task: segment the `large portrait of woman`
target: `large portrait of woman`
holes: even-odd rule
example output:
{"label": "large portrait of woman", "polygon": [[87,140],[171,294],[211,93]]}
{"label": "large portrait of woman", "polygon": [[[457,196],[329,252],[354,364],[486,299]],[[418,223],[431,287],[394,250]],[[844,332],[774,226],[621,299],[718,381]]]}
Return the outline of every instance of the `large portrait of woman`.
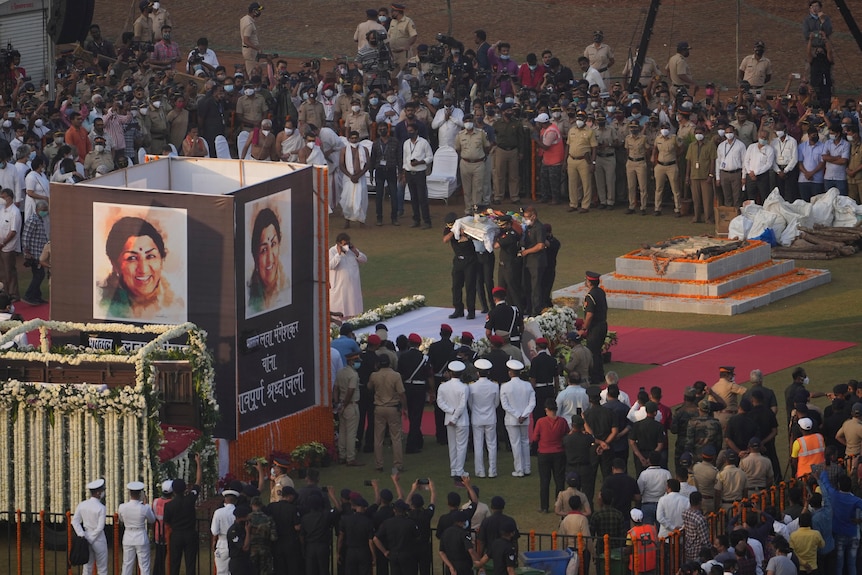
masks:
{"label": "large portrait of woman", "polygon": [[245,228],[246,232],[245,245],[245,315],[246,319],[290,305],[292,301],[292,294],[290,278],[291,256],[289,241],[291,234],[291,190],[285,190],[245,204]]}
{"label": "large portrait of woman", "polygon": [[187,211],[183,209],[100,203],[93,203],[93,253],[95,285],[93,295],[93,315],[94,319],[115,320],[137,323],[179,324],[187,321]]}

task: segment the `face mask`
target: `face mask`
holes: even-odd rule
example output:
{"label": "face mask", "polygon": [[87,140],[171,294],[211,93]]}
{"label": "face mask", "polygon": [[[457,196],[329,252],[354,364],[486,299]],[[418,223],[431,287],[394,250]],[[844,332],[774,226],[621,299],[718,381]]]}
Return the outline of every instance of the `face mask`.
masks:
{"label": "face mask", "polygon": [[634,119],[639,119],[641,116],[641,114],[639,113],[633,113],[631,117]]}
{"label": "face mask", "polygon": [[386,16],[378,16],[378,21],[381,23],[383,23],[387,21],[387,20]]}
{"label": "face mask", "polygon": [[155,109],[159,109],[161,106],[161,101],[155,101],[154,103],[153,101],[153,106]]}
{"label": "face mask", "polygon": [[576,120],[576,122],[575,123],[578,128],[582,128],[585,126],[585,122],[582,120]]}
{"label": "face mask", "polygon": [[831,133],[827,135],[829,140],[834,140],[836,139],[836,135]]}
{"label": "face mask", "polygon": [[552,116],[555,119],[557,119],[561,118],[561,113],[559,112],[554,112],[553,111]]}
{"label": "face mask", "polygon": [[758,143],[762,146],[763,146],[767,145],[768,141],[769,140],[765,139],[761,138],[762,139],[758,139]]}
{"label": "face mask", "polygon": [[599,107],[599,102],[594,101],[590,103],[590,106],[594,109]]}
{"label": "face mask", "polygon": [[378,105],[379,101],[379,99],[377,98],[370,98],[369,101],[370,105],[374,106]]}
{"label": "face mask", "polygon": [[777,137],[781,138],[785,136],[785,132],[780,130],[775,132]]}
{"label": "face mask", "polygon": [[123,91],[124,93],[128,93],[132,92],[132,86],[128,85],[124,85],[126,86],[123,86]]}
{"label": "face mask", "polygon": [[514,98],[509,96],[510,97],[506,97],[504,100],[505,103],[514,104]]}
{"label": "face mask", "polygon": [[310,100],[314,101],[316,98],[316,93],[308,93],[307,98]]}
{"label": "face mask", "polygon": [[616,107],[614,106],[608,106],[607,105],[606,110],[609,114],[611,114],[615,113],[616,109]]}
{"label": "face mask", "polygon": [[668,129],[661,129],[661,135],[664,137],[668,137],[670,133],[670,130]]}
{"label": "face mask", "polygon": [[467,130],[472,130],[474,126],[474,123],[472,122],[465,122],[464,124],[464,128]]}
{"label": "face mask", "polygon": [[[131,109],[131,113],[133,117],[137,117],[139,115],[139,111],[136,109],[132,110]],[[62,140],[59,141],[62,142]]]}
{"label": "face mask", "polygon": [[802,381],[803,385],[808,385],[810,381],[809,377],[807,376],[805,376]]}
{"label": "face mask", "polygon": [[333,91],[331,90],[326,90],[325,89],[324,94],[327,98],[331,98],[333,94]]}
{"label": "face mask", "polygon": [[641,132],[640,128],[631,128],[630,130],[633,135],[637,135]]}
{"label": "face mask", "polygon": [[37,154],[35,151],[31,151],[29,155],[29,160],[31,161],[36,158]]}
{"label": "face mask", "polygon": [[408,138],[412,139],[411,140],[416,138],[418,134],[417,132],[408,132]]}
{"label": "face mask", "polygon": [[146,116],[148,113],[148,109],[146,108],[141,108],[140,110],[140,114],[144,116]]}
{"label": "face mask", "polygon": [[429,100],[432,105],[432,106],[436,107],[439,105],[440,101],[441,100],[437,97],[433,97]]}
{"label": "face mask", "polygon": [[599,120],[597,123],[599,127],[605,127],[606,125],[606,120]]}
{"label": "face mask", "polygon": [[809,141],[811,144],[815,144],[819,142],[819,137],[817,136],[809,136]]}
{"label": "face mask", "polygon": [[249,97],[254,95],[254,90],[252,89],[245,89],[243,92],[245,96],[249,96]]}
{"label": "face mask", "polygon": [[395,95],[388,95],[386,99],[388,103],[393,104],[396,102],[397,98]]}
{"label": "face mask", "polygon": [[48,215],[48,211],[38,211],[38,215],[42,218],[44,218]]}
{"label": "face mask", "polygon": [[154,10],[159,10],[160,8],[160,3],[158,2],[154,2],[153,7]]}
{"label": "face mask", "polygon": [[695,135],[695,139],[698,141],[703,141],[705,136],[701,133],[696,133]]}
{"label": "face mask", "polygon": [[265,138],[266,137],[272,132],[269,130],[263,130],[262,128],[261,132]]}
{"label": "face mask", "polygon": [[40,128],[44,126],[44,123],[42,119],[37,119],[34,124],[35,124],[35,127]]}
{"label": "face mask", "polygon": [[725,137],[725,130],[721,129],[720,128],[717,132],[719,137]]}
{"label": "face mask", "polygon": [[231,93],[234,91],[234,87],[233,84],[228,84],[224,86],[224,89],[226,93]]}
{"label": "face mask", "polygon": [[846,139],[849,142],[853,142],[854,140],[854,136],[850,135],[848,135],[847,134]]}
{"label": "face mask", "polygon": [[95,145],[95,147],[94,148],[97,153],[100,153],[104,151],[105,150],[105,146],[103,145]]}
{"label": "face mask", "polygon": [[308,141],[306,145],[309,149],[313,149],[313,148],[315,144],[313,141]]}
{"label": "face mask", "polygon": [[511,57],[507,54],[501,54],[499,57],[500,59],[504,61],[508,61],[510,58]]}
{"label": "face mask", "polygon": [[531,71],[535,71],[537,67],[536,65],[528,65],[528,67]]}
{"label": "face mask", "polygon": [[732,132],[725,132],[725,138],[730,141],[731,141],[735,138],[735,134]]}
{"label": "face mask", "polygon": [[11,121],[7,120],[5,120],[2,125],[5,128],[10,128],[12,125]]}
{"label": "face mask", "polygon": [[163,39],[166,41],[170,41],[171,37],[171,34],[169,33],[164,33],[163,35]]}

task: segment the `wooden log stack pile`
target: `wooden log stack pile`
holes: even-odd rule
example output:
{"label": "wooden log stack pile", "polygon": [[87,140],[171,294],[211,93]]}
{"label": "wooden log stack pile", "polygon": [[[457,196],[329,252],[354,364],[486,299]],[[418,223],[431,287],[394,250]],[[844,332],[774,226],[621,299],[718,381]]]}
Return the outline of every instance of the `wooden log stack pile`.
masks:
{"label": "wooden log stack pile", "polygon": [[854,227],[835,227],[815,226],[814,228],[800,227],[800,236],[789,246],[780,246],[773,248],[772,253],[773,258],[784,259],[813,260],[834,259],[838,257],[853,255],[862,249],[862,228],[858,225]]}

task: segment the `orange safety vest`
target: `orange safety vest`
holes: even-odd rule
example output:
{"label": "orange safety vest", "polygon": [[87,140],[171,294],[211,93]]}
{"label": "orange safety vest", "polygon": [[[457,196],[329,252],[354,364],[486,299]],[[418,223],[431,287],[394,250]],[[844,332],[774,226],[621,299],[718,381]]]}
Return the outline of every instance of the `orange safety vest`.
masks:
{"label": "orange safety vest", "polygon": [[552,123],[542,131],[541,137],[544,137],[544,134],[550,132],[555,134],[556,142],[547,149],[540,149],[544,164],[551,166],[561,164],[564,160],[566,155],[564,142],[558,127]]}
{"label": "orange safety vest", "polygon": [[657,564],[657,544],[658,538],[655,526],[647,524],[642,525],[637,525],[629,530],[627,534],[634,546],[634,552],[629,558],[629,570],[634,572],[634,565],[635,553],[638,558],[638,569],[637,573],[645,573],[654,570]]}
{"label": "orange safety vest", "polygon": [[164,526],[164,510],[166,503],[171,500],[161,497],[154,499],[152,505],[153,511],[156,518],[156,521],[154,525],[154,538],[157,544],[165,544],[166,540],[166,536]]}
{"label": "orange safety vest", "polygon": [[825,463],[825,444],[823,436],[818,433],[802,436],[797,439],[800,446],[798,454],[798,459],[796,477],[798,478],[811,472],[812,465]]}

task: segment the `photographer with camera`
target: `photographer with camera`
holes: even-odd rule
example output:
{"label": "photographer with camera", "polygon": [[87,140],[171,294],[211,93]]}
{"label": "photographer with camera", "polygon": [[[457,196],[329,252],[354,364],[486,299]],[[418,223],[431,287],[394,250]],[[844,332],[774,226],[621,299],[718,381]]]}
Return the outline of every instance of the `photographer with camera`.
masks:
{"label": "photographer with camera", "polygon": [[455,101],[462,102],[469,98],[474,81],[474,68],[472,60],[467,59],[462,53],[463,48],[458,42],[456,46],[450,47],[450,54],[446,64],[446,74],[448,78],[445,89],[446,92],[455,94]]}
{"label": "photographer with camera", "polygon": [[385,90],[391,86],[390,73],[394,68],[394,55],[386,41],[386,33],[379,30],[371,30],[366,35],[366,45],[358,50],[354,62],[362,71],[366,88],[376,88]]}
{"label": "photographer with camera", "polygon": [[219,66],[219,62],[216,53],[212,50],[208,48],[208,41],[206,37],[202,37],[197,40],[195,49],[191,50],[187,58],[187,62],[186,71],[190,74],[194,74],[202,69],[207,77],[214,78],[216,70]]}
{"label": "photographer with camera", "polygon": [[494,71],[490,88],[499,88],[499,94],[503,97],[514,94],[516,85],[518,66],[516,62],[510,58],[510,44],[506,42],[498,41],[488,50],[488,59],[492,70]]}

